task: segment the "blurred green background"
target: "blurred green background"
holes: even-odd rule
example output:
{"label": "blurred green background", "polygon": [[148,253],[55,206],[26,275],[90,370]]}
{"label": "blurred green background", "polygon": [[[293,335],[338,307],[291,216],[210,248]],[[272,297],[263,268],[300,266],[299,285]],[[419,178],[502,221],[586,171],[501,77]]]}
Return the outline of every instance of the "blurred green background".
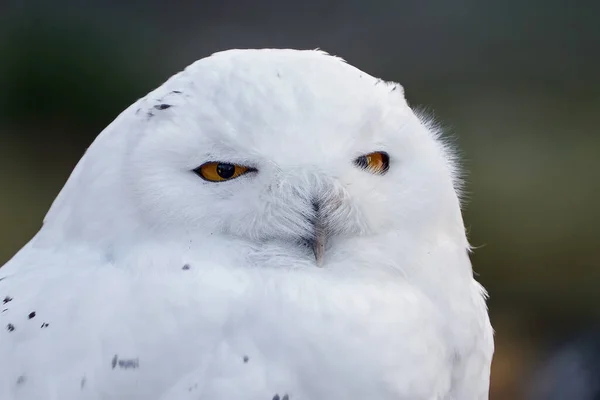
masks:
{"label": "blurred green background", "polygon": [[323,48],[373,75],[403,83],[410,103],[434,113],[461,149],[468,180],[468,199],[464,215],[472,244],[477,247],[472,259],[479,280],[488,288],[497,348],[493,369],[491,399],[531,399],[530,386],[555,349],[554,345],[595,326],[600,319],[600,228],[600,2],[551,0],[486,2],[472,0],[444,1],[341,0],[313,2],[267,0],[258,2],[224,0],[167,2],[154,0],[121,2],[115,0],[69,1],[0,1],[0,265],[10,258],[39,228],[46,211],[91,140],[127,106],[197,59],[227,48],[266,47]]}

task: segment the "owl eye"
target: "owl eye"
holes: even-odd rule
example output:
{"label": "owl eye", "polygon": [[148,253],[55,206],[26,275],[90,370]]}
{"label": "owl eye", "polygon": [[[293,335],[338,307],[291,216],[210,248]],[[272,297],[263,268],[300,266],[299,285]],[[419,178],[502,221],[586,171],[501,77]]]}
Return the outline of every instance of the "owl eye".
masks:
{"label": "owl eye", "polygon": [[353,163],[358,167],[366,170],[374,174],[382,175],[386,173],[389,168],[389,155],[385,152],[374,152],[358,157]]}
{"label": "owl eye", "polygon": [[215,162],[208,162],[196,168],[193,171],[204,180],[212,182],[219,182],[231,180],[249,172],[257,171],[255,169],[250,167],[227,163]]}

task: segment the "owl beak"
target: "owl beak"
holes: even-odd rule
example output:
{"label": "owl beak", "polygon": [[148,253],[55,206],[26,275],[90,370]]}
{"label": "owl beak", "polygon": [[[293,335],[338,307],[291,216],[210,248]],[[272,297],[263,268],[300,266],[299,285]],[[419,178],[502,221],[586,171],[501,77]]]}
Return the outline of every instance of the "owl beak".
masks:
{"label": "owl beak", "polygon": [[313,203],[313,209],[315,213],[316,217],[314,224],[314,236],[312,240],[312,245],[316,263],[317,267],[322,267],[324,256],[326,241],[326,235],[325,230],[320,217],[320,210],[321,208],[319,202],[315,201]]}
{"label": "owl beak", "polygon": [[319,224],[315,224],[315,236],[312,242],[313,250],[317,267],[322,267],[325,249],[326,240],[326,236],[323,228]]}

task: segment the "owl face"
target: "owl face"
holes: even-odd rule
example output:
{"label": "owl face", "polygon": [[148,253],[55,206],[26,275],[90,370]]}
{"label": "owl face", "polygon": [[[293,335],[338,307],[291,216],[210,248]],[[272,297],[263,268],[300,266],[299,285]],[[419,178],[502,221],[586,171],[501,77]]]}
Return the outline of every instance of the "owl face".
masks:
{"label": "owl face", "polygon": [[140,137],[128,154],[126,180],[144,221],[157,231],[183,230],[200,235],[221,235],[256,244],[281,243],[303,249],[301,253],[320,266],[336,245],[347,239],[371,238],[396,232],[416,234],[458,223],[462,227],[459,205],[453,182],[453,169],[446,150],[430,127],[419,119],[408,106],[401,86],[376,79],[334,57],[315,51],[265,50],[223,52],[197,62],[149,95],[140,114]]}

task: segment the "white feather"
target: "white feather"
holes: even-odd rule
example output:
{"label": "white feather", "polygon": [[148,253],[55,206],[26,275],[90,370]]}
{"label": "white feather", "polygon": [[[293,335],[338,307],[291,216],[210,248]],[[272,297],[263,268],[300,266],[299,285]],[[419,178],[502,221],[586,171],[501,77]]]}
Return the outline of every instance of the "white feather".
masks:
{"label": "white feather", "polygon": [[[122,113],[92,144],[53,204],[39,233],[0,271],[0,301],[6,300],[0,319],[0,399],[156,399],[265,400],[376,399],[445,400],[487,399],[493,342],[483,290],[473,277],[455,183],[458,171],[448,149],[437,134],[410,110],[400,85],[382,82],[322,51],[270,50],[229,50],[198,61]],[[258,170],[227,182],[204,182],[192,170],[209,160],[247,165]],[[323,268],[316,268],[313,254],[297,242],[311,234],[310,218],[320,218],[329,232]],[[376,150],[390,154],[390,171],[377,176],[354,166],[353,159]],[[321,215],[315,216],[314,201],[321,203]]]}

